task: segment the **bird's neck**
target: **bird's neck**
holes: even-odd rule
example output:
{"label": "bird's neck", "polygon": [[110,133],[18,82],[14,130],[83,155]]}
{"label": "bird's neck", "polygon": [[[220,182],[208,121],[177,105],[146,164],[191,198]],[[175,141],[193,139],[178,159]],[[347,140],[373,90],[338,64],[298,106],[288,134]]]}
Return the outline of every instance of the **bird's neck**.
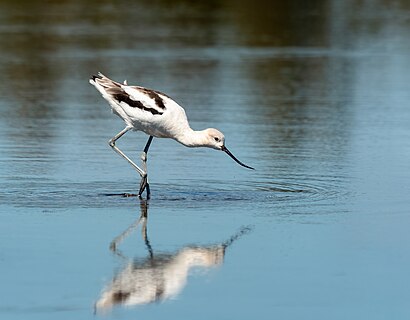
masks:
{"label": "bird's neck", "polygon": [[205,134],[205,130],[201,130],[197,131],[190,128],[185,130],[184,130],[183,134],[180,135],[177,140],[182,144],[185,146],[190,147],[204,147],[208,146],[207,143],[206,135]]}

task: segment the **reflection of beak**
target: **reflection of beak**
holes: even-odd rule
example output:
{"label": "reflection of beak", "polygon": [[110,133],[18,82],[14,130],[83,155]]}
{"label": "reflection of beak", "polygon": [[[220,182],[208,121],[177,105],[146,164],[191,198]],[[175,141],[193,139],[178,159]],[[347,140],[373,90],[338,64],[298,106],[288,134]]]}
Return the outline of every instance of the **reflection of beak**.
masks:
{"label": "reflection of beak", "polygon": [[254,170],[254,168],[247,165],[246,165],[237,159],[225,146],[222,146],[221,149],[223,151],[226,153],[235,161],[240,165],[246,168]]}

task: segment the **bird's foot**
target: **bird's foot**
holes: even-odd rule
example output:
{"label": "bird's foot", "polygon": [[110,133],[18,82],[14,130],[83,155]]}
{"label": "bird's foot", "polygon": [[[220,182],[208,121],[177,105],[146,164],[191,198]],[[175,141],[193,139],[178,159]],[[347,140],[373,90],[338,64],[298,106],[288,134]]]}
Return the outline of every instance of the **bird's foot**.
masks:
{"label": "bird's foot", "polygon": [[147,176],[146,174],[142,176],[140,184],[140,188],[138,194],[139,197],[142,198],[142,195],[145,190],[146,190],[147,198],[148,200],[150,197],[150,189]]}

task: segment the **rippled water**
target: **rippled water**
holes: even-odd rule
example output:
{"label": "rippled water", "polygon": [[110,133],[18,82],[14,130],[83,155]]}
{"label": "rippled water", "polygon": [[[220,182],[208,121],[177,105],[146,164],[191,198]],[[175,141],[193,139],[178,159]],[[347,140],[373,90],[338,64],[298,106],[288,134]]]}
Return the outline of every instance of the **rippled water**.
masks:
{"label": "rippled water", "polygon": [[[0,5],[0,281],[0,317],[9,319],[140,318],[248,319],[255,316],[261,319],[408,319],[410,257],[408,227],[410,220],[410,42],[410,7],[406,1],[313,1],[307,2],[231,1],[196,3],[185,1],[144,1],[114,3],[103,1],[80,2],[3,1]],[[228,149],[256,171],[243,169],[220,151],[186,148],[171,140],[153,139],[148,161],[152,198],[147,202],[123,195],[137,193],[139,178],[129,165],[109,148],[107,141],[124,128],[120,119],[110,113],[108,105],[88,82],[89,75],[100,71],[116,80],[158,89],[175,98],[186,110],[193,129],[215,127],[224,132]],[[137,160],[147,138],[143,133],[129,132],[116,144]]]}

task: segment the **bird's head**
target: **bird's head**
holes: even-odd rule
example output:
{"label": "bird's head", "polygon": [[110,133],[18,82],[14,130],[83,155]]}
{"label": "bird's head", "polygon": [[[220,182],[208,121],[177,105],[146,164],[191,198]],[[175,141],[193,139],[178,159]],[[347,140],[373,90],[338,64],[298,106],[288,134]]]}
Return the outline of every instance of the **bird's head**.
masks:
{"label": "bird's head", "polygon": [[216,129],[212,128],[209,128],[205,130],[207,145],[207,146],[214,149],[221,150],[223,149],[225,142],[225,138],[223,134],[224,133],[222,133]]}
{"label": "bird's head", "polygon": [[223,134],[218,130],[213,128],[209,128],[205,130],[206,140],[207,141],[206,146],[214,149],[223,151],[227,154],[235,161],[240,165],[249,169],[253,169],[254,171],[254,168],[247,165],[246,165],[240,161],[226,148],[225,143],[225,138]]}

